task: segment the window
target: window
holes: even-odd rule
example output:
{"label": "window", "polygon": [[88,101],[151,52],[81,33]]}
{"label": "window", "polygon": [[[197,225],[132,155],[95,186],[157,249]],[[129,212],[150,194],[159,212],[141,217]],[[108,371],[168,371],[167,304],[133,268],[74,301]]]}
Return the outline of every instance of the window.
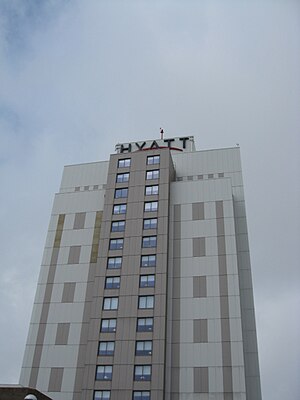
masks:
{"label": "window", "polygon": [[112,221],[111,230],[113,232],[121,232],[125,231],[125,221],[114,221],[113,223]]}
{"label": "window", "polygon": [[127,198],[128,196],[128,188],[117,188],[119,189],[115,189],[115,194],[114,196],[116,199],[121,198]]}
{"label": "window", "polygon": [[94,396],[93,400],[110,400],[110,393],[112,392],[108,391],[95,391],[94,394]]}
{"label": "window", "polygon": [[105,289],[119,289],[120,287],[120,277],[118,276],[116,277],[107,277],[105,281]]}
{"label": "window", "polygon": [[121,268],[122,264],[122,257],[109,257],[108,260],[107,265],[107,269],[117,269]]}
{"label": "window", "polygon": [[123,249],[124,239],[111,239],[110,242],[109,249],[112,250],[116,250]]}
{"label": "window", "polygon": [[101,332],[114,332],[116,331],[117,321],[116,319],[102,319],[101,324]]}
{"label": "window", "polygon": [[133,400],[150,400],[150,391],[134,391],[133,394]]}
{"label": "window", "polygon": [[118,297],[106,297],[108,298],[104,298],[103,303],[103,310],[117,310],[118,308]]}
{"label": "window", "polygon": [[144,356],[151,355],[152,353],[152,341],[137,341],[136,343],[136,347],[135,354],[138,356]]}
{"label": "window", "polygon": [[113,368],[112,365],[98,365],[96,371],[96,380],[112,380],[112,372]]}
{"label": "window", "polygon": [[140,286],[141,288],[150,287],[154,287],[155,285],[155,275],[144,275],[140,276]]}
{"label": "window", "polygon": [[119,183],[128,182],[129,180],[129,173],[119,173],[118,175],[117,173],[116,182]]}
{"label": "window", "polygon": [[150,381],[151,379],[151,366],[149,365],[136,365],[134,368],[134,380],[137,381]]}
{"label": "window", "polygon": [[157,243],[157,237],[155,236],[147,236],[142,238],[142,247],[145,248],[151,248],[156,247]]}
{"label": "window", "polygon": [[126,212],[126,208],[127,208],[126,204],[120,204],[118,205],[114,205],[113,210],[113,214],[116,215],[121,214],[125,214]]}
{"label": "window", "polygon": [[160,162],[160,156],[158,155],[154,156],[148,156],[147,159],[147,165],[159,164]]}
{"label": "window", "polygon": [[159,193],[159,186],[157,185],[153,185],[149,186],[146,186],[145,189],[145,194],[146,196],[151,195],[158,195]]}
{"label": "window", "polygon": [[152,332],[153,330],[153,318],[138,318],[137,323],[137,331],[140,332]]}
{"label": "window", "polygon": [[156,229],[157,227],[157,222],[158,222],[157,218],[153,218],[151,219],[144,219],[143,224],[143,229],[145,230],[152,229]]}
{"label": "window", "polygon": [[146,180],[151,180],[160,178],[159,177],[159,170],[149,170],[151,171],[147,171],[146,174]]}
{"label": "window", "polygon": [[99,342],[98,355],[103,356],[113,356],[114,354],[115,342],[111,341],[107,341],[109,342]]}
{"label": "window", "polygon": [[158,209],[158,203],[157,201],[154,201],[150,202],[145,202],[144,205],[144,211],[146,212],[150,212],[157,211]]}
{"label": "window", "polygon": [[156,255],[143,255],[141,258],[141,267],[155,267],[156,265]]}
{"label": "window", "polygon": [[127,159],[119,159],[118,162],[118,168],[123,168],[130,167],[131,163],[131,159],[129,158],[125,158]]}
{"label": "window", "polygon": [[150,295],[152,296],[139,296],[138,307],[140,309],[153,309],[154,307],[154,296]]}

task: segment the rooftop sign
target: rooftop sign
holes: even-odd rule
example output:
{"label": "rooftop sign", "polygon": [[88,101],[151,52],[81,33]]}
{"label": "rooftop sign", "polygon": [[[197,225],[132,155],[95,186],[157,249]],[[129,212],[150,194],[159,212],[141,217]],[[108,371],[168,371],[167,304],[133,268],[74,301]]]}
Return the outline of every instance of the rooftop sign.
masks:
{"label": "rooftop sign", "polygon": [[179,137],[167,139],[151,140],[121,144],[117,144],[115,147],[116,153],[128,153],[138,151],[159,149],[164,148],[168,148],[173,151],[195,151],[194,140],[194,136],[189,136],[187,137]]}

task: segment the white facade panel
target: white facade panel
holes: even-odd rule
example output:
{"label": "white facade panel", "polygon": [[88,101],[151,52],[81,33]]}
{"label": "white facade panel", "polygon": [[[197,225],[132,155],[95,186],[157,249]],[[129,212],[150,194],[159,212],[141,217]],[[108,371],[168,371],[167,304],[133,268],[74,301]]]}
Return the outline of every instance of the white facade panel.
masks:
{"label": "white facade panel", "polygon": [[35,296],[34,303],[43,303],[45,294],[46,286],[46,284],[38,284]]}
{"label": "white facade panel", "polygon": [[176,154],[173,157],[175,168],[178,176],[198,175],[199,173],[203,174],[239,171],[241,170],[239,151],[239,148],[229,148],[225,149],[207,150],[195,152]]}
{"label": "white facade panel", "polygon": [[37,336],[39,325],[40,324],[34,323],[30,323],[29,328],[28,336],[27,341],[27,345],[34,345],[36,342]]}
{"label": "white facade panel", "polygon": [[80,343],[80,339],[82,324],[80,323],[71,323],[70,326],[68,342],[71,345],[75,345]]}
{"label": "white facade panel", "polygon": [[73,391],[71,392],[65,392],[61,391],[63,392],[47,392],[47,395],[52,396],[50,397],[56,400],[73,400]]}
{"label": "white facade panel", "polygon": [[245,377],[245,371],[243,366],[235,366],[232,368],[233,386],[235,388],[236,392],[240,392],[241,396],[241,399],[245,398],[245,380],[244,375]]}
{"label": "white facade panel", "polygon": [[206,202],[220,200],[231,200],[232,198],[231,179],[221,179],[219,180],[212,180],[179,182],[175,182],[171,183],[171,200],[173,204],[190,204],[196,202]]}
{"label": "white facade panel", "polygon": [[31,371],[32,365],[29,367],[22,366],[20,376],[20,384],[24,386],[29,382]]}
{"label": "white facade panel", "polygon": [[75,230],[64,230],[61,241],[61,246],[72,246],[79,245],[83,246],[88,245],[92,245],[93,235],[94,230],[92,229],[79,229]]}
{"label": "white facade panel", "polygon": [[51,214],[50,219],[48,230],[48,232],[52,231],[56,231],[57,227],[58,219],[59,218],[57,214]]}
{"label": "white facade panel", "polygon": [[214,367],[210,367],[209,370],[209,392],[215,396],[215,394],[219,393],[223,393],[223,374],[222,367],[220,366],[216,366]]}
{"label": "white facade panel", "polygon": [[62,283],[66,282],[71,281],[71,277],[73,282],[87,282],[88,276],[89,268],[87,264],[69,264],[71,265],[66,265],[58,266],[56,272],[55,276],[54,283]]}
{"label": "white facade panel", "polygon": [[44,345],[40,363],[41,367],[72,367],[77,364],[78,351],[79,347],[75,345],[66,345],[61,345],[57,346],[53,345]]}
{"label": "white facade panel", "polygon": [[108,169],[109,161],[101,161],[103,162],[98,162],[65,166],[62,177],[61,188],[71,188],[80,186],[102,184],[106,184],[107,178]]}
{"label": "white facade panel", "polygon": [[[47,392],[48,390],[49,380],[50,378],[51,368],[46,368],[44,367],[39,369],[38,377],[37,382],[37,389],[41,391],[42,392]],[[56,400],[55,397],[53,398]]]}
{"label": "white facade panel", "polygon": [[83,192],[76,192],[72,193],[56,194],[52,212],[54,214],[64,214],[88,211],[97,211],[103,208],[104,202],[104,191],[98,191],[92,192],[87,191]]}
{"label": "white facade panel", "polygon": [[54,231],[48,231],[47,237],[46,238],[45,247],[47,247],[52,248],[54,245],[55,238],[56,232],[56,230],[52,230]]}
{"label": "white facade panel", "polygon": [[237,258],[236,254],[231,254],[227,255],[226,254],[227,270],[227,274],[229,275],[238,274],[238,271]]}
{"label": "white facade panel", "polygon": [[57,330],[57,324],[55,323],[49,323],[48,321],[45,333],[44,341],[44,345],[54,345],[55,343],[56,336]]}
{"label": "white facade panel", "polygon": [[221,321],[219,318],[213,319],[208,318],[208,342],[221,342]]}
{"label": "white facade panel", "polygon": [[244,367],[243,345],[241,341],[237,342],[233,341],[232,343],[231,341],[231,352],[232,366],[239,366]]}
{"label": "white facade panel", "polygon": [[207,257],[212,256],[218,255],[217,241],[216,237],[206,237],[206,241],[205,239],[206,245],[206,255]]}
{"label": "white facade panel", "polygon": [[[71,366],[70,368],[65,368],[64,371],[62,383],[62,387],[61,391],[68,395],[73,394],[74,386],[76,375],[76,368],[75,368]],[[73,366],[76,365],[76,361],[73,365]],[[72,397],[70,397],[70,400],[72,400]]]}
{"label": "white facade panel", "polygon": [[230,337],[231,341],[236,341],[234,342],[242,341],[243,339],[242,334],[241,319],[239,318],[231,318],[230,321]]}
{"label": "white facade panel", "polygon": [[[48,266],[50,265],[52,253],[53,249],[49,247],[45,247],[43,254],[42,261],[42,266]],[[40,280],[39,281],[40,283]]]}
{"label": "white facade panel", "polygon": [[35,345],[26,345],[25,353],[24,355],[23,362],[23,366],[24,368],[29,367],[33,366],[32,365],[34,354],[35,349]]}
{"label": "white facade panel", "polygon": [[181,260],[184,266],[181,270],[181,277],[188,277],[200,275],[218,275],[218,259],[216,255],[211,257],[187,257]]}
{"label": "white facade panel", "polygon": [[229,296],[228,298],[230,314],[231,318],[240,318],[241,316],[240,305],[240,301],[239,296]]}
{"label": "white facade panel", "polygon": [[236,247],[236,236],[225,235],[225,236],[226,254],[231,255],[236,255],[237,252]]}
{"label": "white facade panel", "polygon": [[205,220],[215,219],[216,217],[215,203],[214,201],[204,202],[204,210]]}
{"label": "white facade panel", "polygon": [[215,220],[201,220],[199,221],[183,221],[181,225],[181,237],[184,238],[202,237],[203,236],[207,237],[216,236],[216,227]]}
{"label": "white facade panel", "polygon": [[207,367],[222,366],[222,348],[221,343],[213,342],[215,343],[203,343],[199,344],[191,343],[186,343],[182,344],[180,352],[180,362],[182,368],[197,367]]}
{"label": "white facade panel", "polygon": [[211,297],[207,298],[192,298],[188,299],[184,297],[181,302],[181,316],[182,320],[209,318],[220,318],[220,302],[219,297]]}
{"label": "white facade panel", "polygon": [[35,304],[34,302],[33,309],[31,319],[31,323],[39,323],[40,321],[41,313],[43,305],[41,304]]}
{"label": "white facade panel", "polygon": [[189,392],[193,392],[193,369],[191,368],[183,368],[181,373],[180,376],[180,381],[179,385],[180,387],[180,391],[184,393],[184,392],[189,393]]}
{"label": "white facade panel", "polygon": [[219,276],[215,275],[211,276],[207,276],[206,280],[207,288],[207,297],[218,297],[220,292],[219,285]]}
{"label": "white facade panel", "polygon": [[82,321],[82,317],[83,313],[84,303],[63,303],[61,304],[55,303],[51,304],[50,305],[48,319],[48,323],[56,323],[71,322],[75,322],[79,323]]}

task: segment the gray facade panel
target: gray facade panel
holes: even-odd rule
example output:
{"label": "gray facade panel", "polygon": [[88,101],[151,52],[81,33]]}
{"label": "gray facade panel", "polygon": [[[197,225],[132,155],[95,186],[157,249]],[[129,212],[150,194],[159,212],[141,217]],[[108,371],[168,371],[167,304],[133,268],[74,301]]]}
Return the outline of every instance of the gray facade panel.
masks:
{"label": "gray facade panel", "polygon": [[80,257],[81,246],[71,246],[69,252],[68,260],[68,264],[77,264],[79,263]]}
{"label": "gray facade panel", "polygon": [[204,257],[206,254],[206,248],[205,237],[196,237],[198,238],[193,238],[193,257]]}
{"label": "gray facade panel", "polygon": [[57,330],[55,342],[56,345],[67,345],[68,341],[70,327],[70,323],[58,323],[57,328]]}
{"label": "gray facade panel", "polygon": [[208,320],[206,319],[197,319],[193,320],[193,337],[194,343],[207,343],[208,341]]}
{"label": "gray facade panel", "polygon": [[193,277],[193,297],[207,297],[207,285],[206,276],[197,276]]}
{"label": "gray facade panel", "polygon": [[60,392],[61,390],[63,376],[64,368],[51,368],[49,383],[48,390],[50,392]]}
{"label": "gray facade panel", "polygon": [[71,303],[74,301],[74,297],[76,284],[75,282],[66,282],[64,284],[62,296],[62,303]]}
{"label": "gray facade panel", "polygon": [[197,393],[209,393],[209,386],[208,367],[195,367],[194,370],[194,392]]}
{"label": "gray facade panel", "polygon": [[199,202],[197,203],[193,203],[192,206],[192,219],[195,220],[204,220],[205,217],[204,212],[204,202]]}
{"label": "gray facade panel", "polygon": [[86,214],[86,212],[79,212],[81,213],[76,213],[75,215],[73,229],[84,229]]}

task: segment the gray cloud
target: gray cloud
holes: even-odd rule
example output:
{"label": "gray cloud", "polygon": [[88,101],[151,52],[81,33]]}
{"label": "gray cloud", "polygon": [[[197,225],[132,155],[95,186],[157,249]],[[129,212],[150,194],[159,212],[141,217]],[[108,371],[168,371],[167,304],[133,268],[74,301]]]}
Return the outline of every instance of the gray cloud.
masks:
{"label": "gray cloud", "polygon": [[299,274],[298,247],[300,231],[299,224],[299,166],[300,42],[299,3],[295,1],[255,1],[251,2],[191,1],[73,1],[1,1],[0,60],[0,163],[1,195],[0,219],[1,273],[0,295],[1,347],[0,376],[3,383],[18,381],[36,284],[53,196],[58,189],[63,165],[73,163],[107,159],[117,142],[157,137],[161,125],[169,136],[185,134],[195,135],[197,149],[241,145],[255,292],[262,384],[265,399],[296,398],[300,390],[298,381],[300,352],[297,337],[299,333]]}

